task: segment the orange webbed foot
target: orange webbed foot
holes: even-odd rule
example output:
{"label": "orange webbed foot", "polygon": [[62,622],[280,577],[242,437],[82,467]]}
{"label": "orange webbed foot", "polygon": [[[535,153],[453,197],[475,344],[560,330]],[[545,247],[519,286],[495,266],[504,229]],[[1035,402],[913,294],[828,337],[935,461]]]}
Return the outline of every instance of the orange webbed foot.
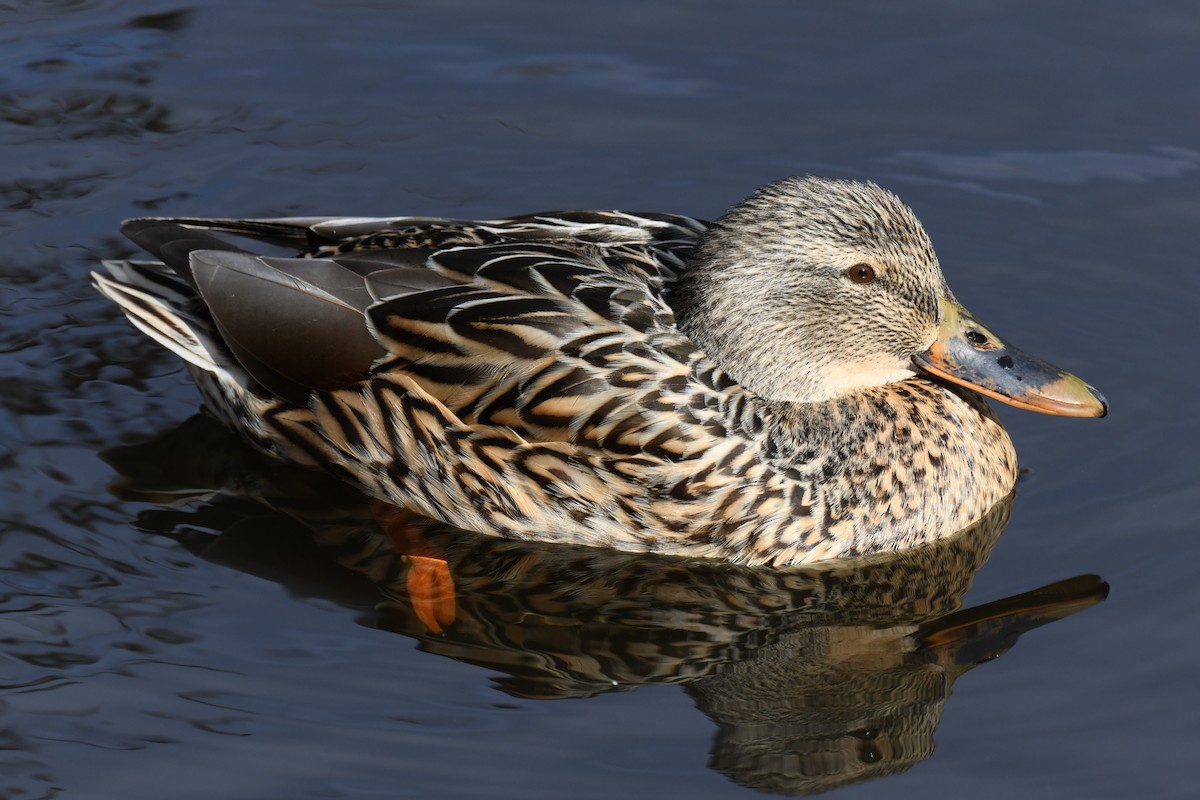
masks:
{"label": "orange webbed foot", "polygon": [[439,548],[427,542],[414,522],[421,517],[406,509],[374,500],[372,507],[374,515],[391,541],[393,549],[407,557],[409,567],[406,579],[406,588],[415,614],[428,631],[435,634],[441,634],[444,626],[452,625],[456,616],[455,588],[448,564]]}

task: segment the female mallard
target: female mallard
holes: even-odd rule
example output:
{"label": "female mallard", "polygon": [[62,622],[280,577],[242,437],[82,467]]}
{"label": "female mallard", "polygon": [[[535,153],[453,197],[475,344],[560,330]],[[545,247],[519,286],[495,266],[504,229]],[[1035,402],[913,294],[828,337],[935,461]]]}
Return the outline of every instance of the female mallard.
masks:
{"label": "female mallard", "polygon": [[[142,219],[127,222],[123,231],[163,263],[112,261],[95,282],[147,334],[186,360],[211,410],[264,450],[287,461],[323,467],[381,499],[466,528],[514,537],[783,565],[910,546],[966,527],[1012,490],[1017,472],[1011,441],[979,393],[1054,415],[1103,416],[1104,399],[1079,379],[1007,346],[959,306],[946,286],[928,237],[910,210],[893,195],[872,184],[797,177],[766,186],[711,225],[679,215],[565,211],[479,222],[427,218],[230,220]],[[247,237],[301,251],[298,258],[252,253],[210,232]]]}

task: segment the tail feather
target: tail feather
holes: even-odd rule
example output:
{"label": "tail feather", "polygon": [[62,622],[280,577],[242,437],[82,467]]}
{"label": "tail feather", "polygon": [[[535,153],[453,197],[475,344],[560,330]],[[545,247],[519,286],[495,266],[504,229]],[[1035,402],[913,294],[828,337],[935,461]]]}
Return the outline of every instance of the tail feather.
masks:
{"label": "tail feather", "polygon": [[124,261],[105,261],[104,265],[110,274],[92,273],[93,281],[98,290],[116,303],[138,329],[194,366],[209,372],[228,372],[234,364],[211,330],[211,323],[196,317],[187,311],[195,296],[186,284],[180,281],[161,265]]}

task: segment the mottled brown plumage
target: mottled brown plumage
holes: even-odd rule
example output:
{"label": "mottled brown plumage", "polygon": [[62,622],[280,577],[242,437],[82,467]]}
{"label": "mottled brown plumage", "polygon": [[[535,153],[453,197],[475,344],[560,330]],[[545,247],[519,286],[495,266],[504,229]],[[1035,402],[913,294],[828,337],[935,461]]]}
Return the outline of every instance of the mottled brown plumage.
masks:
{"label": "mottled brown plumage", "polygon": [[[163,263],[111,262],[96,284],[143,330],[187,360],[210,409],[264,450],[287,461],[326,468],[380,498],[463,527],[513,537],[781,565],[908,547],[954,532],[977,520],[1013,487],[1017,464],[1010,440],[980,395],[918,371],[912,359],[925,352],[939,370],[949,362],[938,349],[951,299],[927,236],[909,209],[876,185],[809,179],[787,180],[761,190],[713,225],[674,215],[570,211],[482,222],[431,219],[135,220],[125,231]],[[212,233],[242,234],[289,248],[299,257],[269,257],[233,246]],[[1089,393],[1072,388],[1053,403],[1100,408]]]}

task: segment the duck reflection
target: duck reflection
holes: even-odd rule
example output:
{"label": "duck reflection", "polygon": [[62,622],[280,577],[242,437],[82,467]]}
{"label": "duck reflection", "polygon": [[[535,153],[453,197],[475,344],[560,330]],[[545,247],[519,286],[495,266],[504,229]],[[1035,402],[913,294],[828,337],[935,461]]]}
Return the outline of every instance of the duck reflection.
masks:
{"label": "duck reflection", "polygon": [[[388,512],[343,483],[262,458],[209,418],[199,415],[154,441],[103,454],[119,473],[114,493],[166,506],[141,514],[142,527],[178,538],[203,555],[279,581],[301,595],[330,597],[351,606],[374,607],[375,625],[417,639],[421,649],[499,671],[498,688],[512,696],[543,699],[584,697],[651,684],[680,684],[718,727],[709,765],[742,785],[776,793],[805,794],[902,771],[933,754],[933,733],[955,680],[976,665],[1000,656],[1026,631],[1103,601],[1108,586],[1095,576],[1081,576],[971,609],[959,610],[964,595],[1010,516],[1011,495],[969,529],[924,547],[827,566],[779,570],[492,538]],[[217,538],[186,533],[199,527],[221,532]]]}

